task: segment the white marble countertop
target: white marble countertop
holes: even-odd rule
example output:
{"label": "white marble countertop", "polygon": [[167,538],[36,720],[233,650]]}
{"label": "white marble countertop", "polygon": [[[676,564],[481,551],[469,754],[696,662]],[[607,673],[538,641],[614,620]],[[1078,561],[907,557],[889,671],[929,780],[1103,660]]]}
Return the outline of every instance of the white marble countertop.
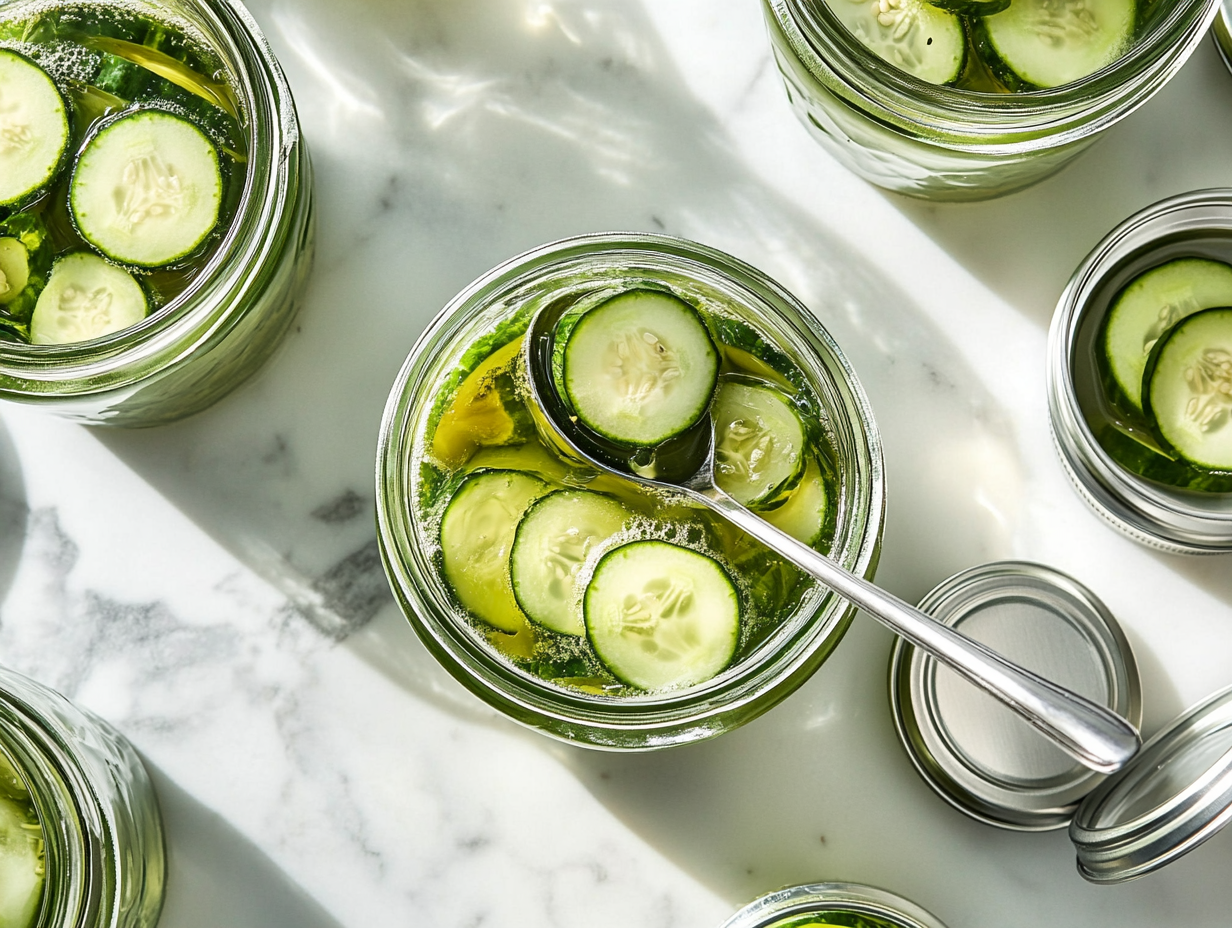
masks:
{"label": "white marble countertop", "polygon": [[1118,221],[1159,197],[1232,182],[1232,80],[1208,42],[1165,90],[1059,176],[1019,195],[977,206],[934,206],[884,195],[846,173],[809,139],[787,107],[754,0],[260,0],[252,7],[289,73],[317,170],[319,251],[306,305],[290,339],[262,375],[211,410],[177,426],[142,432],[93,432],[20,407],[0,411],[0,659],[109,718],[138,745],[154,772],[167,819],[172,871],[163,928],[328,928],[544,926],[712,928],[754,896],[789,883],[838,878],[880,885],[920,902],[954,928],[1227,926],[1232,905],[1232,834],[1222,835],[1162,873],[1118,888],[1091,888],[1078,877],[1066,834],[1014,835],[969,821],[938,800],[916,776],[894,737],[884,684],[890,635],[861,618],[826,666],[792,698],[756,722],[709,743],[651,755],[613,756],[564,747],[496,716],[436,667],[391,601],[375,551],[372,475],[377,426],[387,390],[413,340],[451,295],[495,262],[565,234],[614,229],[663,230],[722,248],[766,270],[809,304],[845,349],[868,389],[885,439],[890,503],[880,582],[912,601],[955,570],[1005,556],[1039,560],[1073,574],[1103,597],[1127,629],[1143,670],[1148,733],[1192,702],[1232,682],[1232,574],[1228,558],[1187,559],[1150,553],[1108,529],[1071,491],[1049,445],[1043,382],[1045,332],[1058,294],[1078,260]]}

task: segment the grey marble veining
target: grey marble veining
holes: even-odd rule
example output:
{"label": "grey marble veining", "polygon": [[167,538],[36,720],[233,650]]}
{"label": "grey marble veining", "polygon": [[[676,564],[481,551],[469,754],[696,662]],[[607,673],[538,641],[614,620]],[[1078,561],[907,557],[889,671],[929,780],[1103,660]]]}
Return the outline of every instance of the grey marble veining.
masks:
{"label": "grey marble veining", "polygon": [[890,493],[881,582],[910,600],[962,567],[1005,556],[1040,560],[1074,574],[1104,598],[1126,627],[1143,666],[1148,729],[1232,679],[1232,576],[1224,559],[1194,561],[1155,555],[1110,532],[1071,492],[1049,447],[1043,385],[1044,328],[1069,271],[1113,224],[1154,199],[1192,187],[1231,183],[1232,80],[1206,46],[1168,88],[1067,171],[1029,191],[993,203],[945,208],[884,196],[842,171],[798,127],[781,92],[754,0],[258,0],[251,5],[289,74],[317,171],[319,250],[304,309],[286,343],[261,375],[209,411],[172,427],[140,432],[89,431],[14,407],[0,411],[0,660],[62,690],[125,730],[153,767],[169,825],[172,879],[163,928],[212,925],[371,928],[382,926],[714,926],[751,897],[790,882],[846,878],[885,886],[931,908],[953,928],[1032,928],[1046,924],[1224,928],[1232,902],[1232,840],[1222,836],[1162,874],[1122,888],[1091,888],[1078,879],[1065,835],[1008,835],[959,817],[918,780],[894,738],[884,689],[889,636],[861,619],[819,675],[766,717],[714,742],[654,755],[616,756],[564,748],[497,717],[450,679],[425,652],[391,602],[374,544],[372,471],[377,429],[389,384],[420,331],[455,292],[494,263],[564,234],[616,229],[667,231],[724,249],[768,272],[800,297],[832,332],[866,385],[885,441]]}

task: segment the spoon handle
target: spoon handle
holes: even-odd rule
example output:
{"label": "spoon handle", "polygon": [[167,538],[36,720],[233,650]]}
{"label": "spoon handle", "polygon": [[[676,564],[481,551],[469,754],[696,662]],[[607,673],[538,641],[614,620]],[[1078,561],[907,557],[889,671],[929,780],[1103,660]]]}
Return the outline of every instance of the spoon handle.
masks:
{"label": "spoon handle", "polygon": [[720,492],[694,492],[701,502],[800,568],[910,642],[1007,705],[1088,768],[1108,774],[1122,767],[1137,751],[1141,742],[1136,728],[1115,713],[1006,660],[998,654],[840,566],[808,546],[787,535]]}

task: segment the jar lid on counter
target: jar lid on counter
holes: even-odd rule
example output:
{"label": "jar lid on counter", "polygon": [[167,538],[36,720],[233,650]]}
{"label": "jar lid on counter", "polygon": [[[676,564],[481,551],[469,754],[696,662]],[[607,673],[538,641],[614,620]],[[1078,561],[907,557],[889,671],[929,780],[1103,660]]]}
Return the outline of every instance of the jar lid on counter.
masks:
{"label": "jar lid on counter", "polygon": [[1099,883],[1121,883],[1164,866],[1209,839],[1232,818],[1232,688],[1226,689],[1192,708],[1149,741],[1123,769],[1100,784],[1080,806],[1070,826],[1070,836],[1077,849],[1079,870],[1087,880]]}
{"label": "jar lid on counter", "polygon": [[[1008,708],[900,638],[893,651],[890,678],[891,699],[898,734],[918,772],[941,797],[967,815],[987,823],[1014,830],[1041,831],[1065,827],[1081,801],[1103,778],[1058,748]],[[1031,671],[1111,709],[1137,725],[1142,715],[1137,668],[1129,645],[1112,615],[1094,594],[1072,578],[1044,566],[1025,562],[997,562],[965,571],[940,584],[920,602],[921,609]]]}

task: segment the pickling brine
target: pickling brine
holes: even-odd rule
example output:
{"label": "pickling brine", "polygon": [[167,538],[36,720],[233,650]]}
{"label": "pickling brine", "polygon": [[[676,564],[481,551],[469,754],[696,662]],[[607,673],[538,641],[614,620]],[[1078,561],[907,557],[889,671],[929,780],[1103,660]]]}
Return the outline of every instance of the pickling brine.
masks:
{"label": "pickling brine", "polygon": [[104,337],[139,323],[186,291],[204,268],[236,212],[245,177],[246,143],[239,100],[219,59],[185,22],[158,19],[115,4],[36,3],[14,7],[0,23],[0,339],[44,345],[74,343]]}
{"label": "pickling brine", "polygon": [[[798,607],[813,581],[711,512],[611,475],[600,475],[554,447],[526,393],[522,340],[531,315],[524,311],[464,351],[462,365],[443,383],[422,444],[418,513],[440,540],[434,561],[461,614],[501,656],[548,683],[589,693],[615,695],[668,691],[704,682],[750,654]],[[717,482],[726,492],[799,539],[825,552],[833,543],[837,494],[836,455],[822,423],[828,417],[805,378],[767,334],[713,305],[702,308],[657,281],[624,280],[617,288],[602,282],[572,289],[560,326],[555,375],[575,414],[615,448],[668,468],[674,447],[714,421]]]}
{"label": "pickling brine", "polygon": [[44,893],[45,867],[45,848],[42,829],[27,785],[8,758],[0,750],[0,928],[31,928],[39,912]]}

